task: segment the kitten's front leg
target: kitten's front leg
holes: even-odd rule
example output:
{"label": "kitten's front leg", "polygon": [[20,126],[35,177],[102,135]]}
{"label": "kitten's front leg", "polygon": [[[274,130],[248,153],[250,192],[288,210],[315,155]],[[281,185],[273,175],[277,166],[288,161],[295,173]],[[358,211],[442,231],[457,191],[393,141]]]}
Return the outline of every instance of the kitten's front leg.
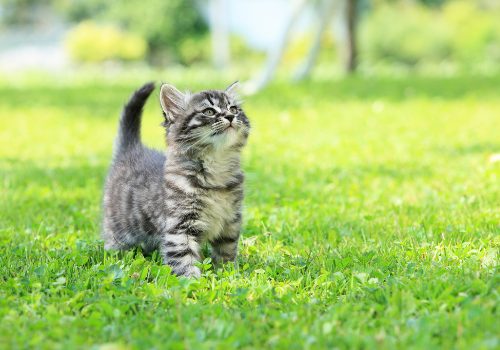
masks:
{"label": "kitten's front leg", "polygon": [[234,221],[225,225],[225,227],[220,236],[210,241],[212,248],[212,259],[215,264],[230,262],[235,262],[238,250],[238,244],[240,235],[241,223],[241,215],[238,214]]}
{"label": "kitten's front leg", "polygon": [[200,246],[199,241],[202,233],[197,229],[195,224],[184,215],[182,218],[170,219],[168,221],[174,222],[172,226],[163,237],[160,250],[163,258],[164,263],[172,267],[172,272],[179,276],[192,277],[200,277],[201,273],[199,268],[194,264],[200,260]]}

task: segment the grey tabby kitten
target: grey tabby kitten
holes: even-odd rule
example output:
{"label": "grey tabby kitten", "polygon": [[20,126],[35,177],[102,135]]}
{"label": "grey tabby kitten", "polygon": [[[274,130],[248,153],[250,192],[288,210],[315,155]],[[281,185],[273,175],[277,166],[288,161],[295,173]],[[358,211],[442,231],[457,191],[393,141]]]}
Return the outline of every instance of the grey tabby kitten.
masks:
{"label": "grey tabby kitten", "polygon": [[105,248],[123,250],[139,246],[147,253],[159,248],[164,263],[172,267],[176,275],[199,277],[201,272],[195,263],[201,259],[200,245],[208,240],[212,247],[212,258],[215,263],[235,261],[242,219],[243,182],[244,178],[240,165],[240,153],[246,143],[251,124],[242,109],[234,91],[236,82],[223,91],[209,90],[194,94],[180,92],[173,85],[161,85],[160,100],[164,115],[168,146],[165,154],[145,147],[140,141],[140,130],[142,107],[155,87],[151,82],[135,92],[125,107],[122,114],[111,167],[105,184],[103,208],[104,212],[103,233]]}

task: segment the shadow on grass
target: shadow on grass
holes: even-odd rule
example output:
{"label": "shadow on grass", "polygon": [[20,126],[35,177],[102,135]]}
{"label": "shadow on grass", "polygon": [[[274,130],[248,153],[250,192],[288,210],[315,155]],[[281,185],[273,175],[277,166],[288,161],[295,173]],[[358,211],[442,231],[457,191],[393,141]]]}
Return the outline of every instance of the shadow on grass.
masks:
{"label": "shadow on grass", "polygon": [[[5,185],[0,204],[0,228],[13,232],[36,232],[45,236],[67,237],[71,235],[85,236],[94,241],[100,234],[100,227],[102,188],[106,172],[107,164],[89,164],[83,159],[76,159],[67,165],[44,167],[39,162],[5,159],[0,162],[0,173],[5,174],[4,181]],[[316,168],[299,169],[283,161],[275,160],[271,168],[266,166],[265,156],[251,166],[247,179],[247,207],[252,208],[261,208],[265,213],[265,217],[275,217],[275,221],[286,230],[291,215],[287,210],[294,212],[304,201],[309,205],[321,207],[324,196],[318,195],[332,183],[336,183],[342,189],[335,192],[335,198],[328,201],[332,206],[332,213],[318,217],[314,212],[304,212],[304,222],[299,227],[317,232],[337,231],[339,238],[366,232],[366,223],[362,217],[357,220],[339,217],[336,205],[340,207],[348,201],[347,189],[352,187],[351,183],[356,187],[365,180],[385,178],[397,181],[406,181],[418,177],[429,177],[433,174],[430,168],[413,164],[357,164],[346,167]],[[262,231],[259,225],[245,228],[248,235],[261,235]],[[294,234],[290,233],[290,242],[284,237],[279,238],[290,245]],[[290,172],[295,172],[292,183],[289,176]]]}
{"label": "shadow on grass", "polygon": [[443,147],[439,149],[439,151],[452,156],[460,156],[476,154],[489,154],[496,153],[500,152],[500,143],[484,142],[482,143],[475,143],[463,145],[459,145],[450,147]]}
{"label": "shadow on grass", "polygon": [[[0,87],[0,93],[3,97],[2,102],[3,106],[11,108],[34,108],[32,107],[45,108],[76,109],[81,108],[98,111],[97,115],[101,112],[119,112],[121,108],[135,88],[126,86],[88,85],[90,86],[60,87],[54,87],[48,86],[43,89],[30,87],[14,88]],[[77,117],[72,113],[68,113],[68,117]],[[26,96],[31,96],[27,101]]]}
{"label": "shadow on grass", "polygon": [[[385,99],[399,101],[414,98],[458,99],[468,96],[473,96],[479,98],[495,97],[500,95],[500,76],[425,77],[418,76],[402,77],[369,77],[355,76],[348,78],[326,81],[305,81],[300,83],[282,82],[275,83],[255,96],[249,97],[248,101],[258,101],[264,103],[272,102],[273,107],[288,107],[310,102],[341,100],[366,100]],[[69,87],[58,87],[48,86],[42,89],[28,86],[20,88],[0,86],[0,94],[2,98],[2,105],[11,108],[28,107],[73,109],[77,110],[81,108],[95,111],[95,116],[116,115],[133,91],[144,82],[139,82],[135,85],[100,84]],[[75,117],[74,113],[69,112],[67,117]],[[158,114],[162,115],[158,106]],[[31,96],[27,101],[26,96]]]}
{"label": "shadow on grass", "polygon": [[[0,171],[4,176],[5,187],[0,207],[2,214],[1,227],[15,226],[20,228],[31,227],[35,229],[43,220],[47,225],[66,229],[96,229],[99,218],[103,184],[107,169],[107,164],[91,165],[80,159],[76,159],[68,165],[44,167],[37,162],[29,161],[18,161],[14,159],[2,159],[0,163]],[[428,178],[434,175],[430,167],[413,163],[369,164],[355,164],[344,167],[333,166],[329,167],[310,167],[301,169],[279,160],[274,160],[271,167],[264,157],[254,158],[254,162],[247,168],[247,205],[259,205],[259,203],[274,203],[279,206],[287,202],[315,198],[318,190],[335,183],[339,186],[347,188],[350,183],[359,184],[365,181],[387,179],[398,182],[410,181],[416,178]],[[289,173],[295,173],[292,182]],[[275,202],[279,198],[280,204]]]}
{"label": "shadow on grass", "polygon": [[373,100],[382,99],[396,101],[402,101],[417,98],[442,99],[449,100],[460,99],[469,96],[480,99],[496,97],[500,95],[500,77],[496,76],[486,77],[474,76],[445,78],[441,77],[410,77],[402,78],[380,77],[364,77],[357,76],[340,80],[324,81],[308,81],[297,84],[274,84],[254,97],[259,102],[273,105],[294,106],[317,101],[354,100]]}
{"label": "shadow on grass", "polygon": [[0,160],[0,172],[3,176],[4,187],[0,204],[0,227],[6,228],[13,227],[19,230],[31,229],[35,233],[42,228],[46,233],[65,232],[71,232],[79,230],[96,230],[101,199],[101,190],[105,176],[106,166],[102,165],[92,165],[81,159],[76,159],[67,165],[44,167],[41,162],[25,161],[4,158]]}
{"label": "shadow on grass", "polygon": [[0,172],[5,175],[10,187],[16,186],[17,187],[28,185],[34,185],[47,186],[56,185],[70,188],[75,186],[80,187],[92,183],[98,182],[103,183],[107,170],[108,164],[91,164],[86,158],[75,158],[70,161],[69,165],[51,166],[43,166],[43,161],[35,161],[19,160],[15,158],[2,158],[0,161]]}

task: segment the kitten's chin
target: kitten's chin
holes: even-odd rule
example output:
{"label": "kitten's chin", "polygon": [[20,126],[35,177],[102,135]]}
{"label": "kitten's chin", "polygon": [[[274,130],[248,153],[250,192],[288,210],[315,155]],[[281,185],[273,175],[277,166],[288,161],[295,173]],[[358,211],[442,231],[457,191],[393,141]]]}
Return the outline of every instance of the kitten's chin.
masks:
{"label": "kitten's chin", "polygon": [[237,129],[233,126],[229,125],[231,126],[229,126],[223,131],[226,132],[232,132],[236,133],[237,131]]}
{"label": "kitten's chin", "polygon": [[239,141],[240,135],[239,131],[234,127],[229,127],[219,134],[215,135],[213,139],[214,145],[216,149],[226,148],[231,146]]}

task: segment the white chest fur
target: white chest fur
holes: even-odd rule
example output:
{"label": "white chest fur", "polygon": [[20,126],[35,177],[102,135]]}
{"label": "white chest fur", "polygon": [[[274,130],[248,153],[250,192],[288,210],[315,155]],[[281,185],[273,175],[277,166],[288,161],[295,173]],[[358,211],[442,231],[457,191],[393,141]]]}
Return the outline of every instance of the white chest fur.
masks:
{"label": "white chest fur", "polygon": [[210,190],[201,198],[203,205],[203,209],[199,219],[202,221],[205,228],[206,236],[207,239],[211,240],[218,237],[224,229],[225,223],[232,221],[238,208],[234,207],[235,196],[232,192]]}
{"label": "white chest fur", "polygon": [[[201,218],[206,229],[207,239],[212,239],[218,237],[223,230],[226,222],[231,222],[239,208],[234,207],[238,195],[231,191],[216,189],[204,191],[200,199],[204,203]],[[224,152],[207,157],[204,161],[204,182],[207,187],[218,187],[223,188],[235,180],[240,173],[239,162],[239,154],[230,152]]]}

